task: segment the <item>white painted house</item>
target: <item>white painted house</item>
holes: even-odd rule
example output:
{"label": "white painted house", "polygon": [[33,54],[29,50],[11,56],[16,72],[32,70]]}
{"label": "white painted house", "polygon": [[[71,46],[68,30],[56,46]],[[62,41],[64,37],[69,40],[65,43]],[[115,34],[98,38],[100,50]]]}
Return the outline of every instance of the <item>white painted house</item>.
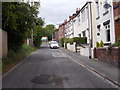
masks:
{"label": "white painted house", "polygon": [[[86,2],[86,4],[80,9],[78,14],[77,15],[73,20],[74,22],[73,27],[74,25],[74,37],[87,37],[87,43],[89,45],[85,47],[87,48],[81,48],[80,50],[80,54],[83,55],[90,57],[93,56],[92,53],[93,48],[95,47],[96,39],[96,23],[95,14],[96,16],[95,12],[96,14],[95,7],[95,2]],[[86,53],[87,52],[89,53]]]}
{"label": "white painted house", "polygon": [[87,42],[89,45],[89,43],[91,39],[91,43],[94,48],[95,38],[97,36],[94,35],[96,30],[96,21],[94,17],[95,17],[95,13],[96,13],[94,6],[95,8],[95,2],[88,2],[80,9],[80,13],[77,15],[76,20],[76,25],[74,25],[75,27],[73,28],[78,28],[74,31],[76,32],[75,35],[76,36],[83,37],[87,37]]}
{"label": "white painted house", "polygon": [[96,19],[97,27],[96,25],[97,37],[97,41],[101,42],[100,41],[102,40],[103,41],[105,45],[107,45],[111,43],[114,43],[115,41],[115,35],[114,22],[113,11],[113,7],[112,0],[98,0],[94,1],[96,2],[96,11],[97,11],[96,15]]}
{"label": "white painted house", "polygon": [[79,33],[80,29],[79,31],[80,27],[80,8],[77,8],[76,11],[76,15],[73,19],[73,23],[74,33],[74,37],[82,37],[78,35],[80,34]]}
{"label": "white painted house", "polygon": [[65,35],[65,37],[68,38],[73,38],[74,37],[74,33],[73,22],[73,17],[71,16],[69,16],[69,20],[64,22],[65,26],[64,24],[65,27],[65,31],[64,29]]}
{"label": "white painted house", "polygon": [[76,37],[87,37],[87,44],[89,45],[85,45],[85,48],[82,48],[81,46],[80,53],[80,54],[86,56],[90,58],[94,57],[94,51],[93,53],[95,46],[96,48],[96,44],[97,40],[99,42],[102,40],[104,44],[105,45],[116,42],[115,41],[115,35],[114,24],[113,11],[113,7],[112,0],[94,0],[91,2],[86,2],[84,6],[83,5],[81,9],[77,9],[76,12],[76,13],[69,17],[69,19],[65,25],[65,37],[69,38]]}

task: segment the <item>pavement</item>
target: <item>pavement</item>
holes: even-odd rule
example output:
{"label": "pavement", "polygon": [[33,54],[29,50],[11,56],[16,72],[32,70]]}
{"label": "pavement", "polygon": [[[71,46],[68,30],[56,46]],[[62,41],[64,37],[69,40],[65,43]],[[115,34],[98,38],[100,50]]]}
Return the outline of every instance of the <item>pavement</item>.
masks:
{"label": "pavement", "polygon": [[115,84],[119,86],[120,86],[120,68],[119,68],[108,63],[103,62],[95,59],[89,59],[88,57],[80,55],[79,53],[76,53],[72,51],[62,48],[60,48],[64,51],[68,53],[67,54],[73,57],[75,58],[73,59],[75,59],[79,62],[83,64],[85,67],[98,74],[104,78],[109,80]]}

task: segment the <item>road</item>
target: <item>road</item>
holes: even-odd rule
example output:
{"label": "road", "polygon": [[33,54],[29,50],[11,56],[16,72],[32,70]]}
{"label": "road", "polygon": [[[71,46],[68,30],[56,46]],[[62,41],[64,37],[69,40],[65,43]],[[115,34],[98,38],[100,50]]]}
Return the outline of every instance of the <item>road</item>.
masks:
{"label": "road", "polygon": [[66,52],[64,52],[61,48],[57,49],[50,49],[47,44],[43,44],[45,45],[42,45],[40,49],[39,49],[33,53],[20,64],[10,72],[4,76],[2,80],[3,82],[3,88],[116,88],[110,84],[93,73],[88,70],[84,67],[75,62],[74,61],[70,55]]}

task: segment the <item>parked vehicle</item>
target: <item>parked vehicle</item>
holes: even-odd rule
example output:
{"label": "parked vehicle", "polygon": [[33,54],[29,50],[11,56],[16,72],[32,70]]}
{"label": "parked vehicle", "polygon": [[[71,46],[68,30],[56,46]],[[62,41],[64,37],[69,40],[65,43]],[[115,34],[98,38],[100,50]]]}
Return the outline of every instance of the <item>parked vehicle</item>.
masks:
{"label": "parked vehicle", "polygon": [[54,48],[59,48],[59,46],[57,42],[55,41],[51,41],[50,40],[49,45],[51,49]]}

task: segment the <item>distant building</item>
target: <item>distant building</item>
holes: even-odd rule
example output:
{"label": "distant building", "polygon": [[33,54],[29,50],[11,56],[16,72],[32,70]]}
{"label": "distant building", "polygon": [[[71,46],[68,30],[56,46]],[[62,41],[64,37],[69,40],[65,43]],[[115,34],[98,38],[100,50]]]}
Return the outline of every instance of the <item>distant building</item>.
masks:
{"label": "distant building", "polygon": [[78,8],[77,7],[76,12],[77,13],[73,14],[74,19],[73,17],[73,25],[74,33],[74,37],[82,37],[80,36],[79,35],[79,30],[80,26],[79,28],[80,24],[79,26],[80,22],[80,14],[79,16],[80,12],[80,8]]}
{"label": "distant building", "polygon": [[65,28],[65,24],[63,23],[59,25],[58,30],[59,44],[62,37],[63,39],[65,36],[64,32]]}
{"label": "distant building", "polygon": [[54,33],[54,37],[55,41],[59,42],[59,36],[58,32],[59,34],[58,29],[56,29],[56,31]]}
{"label": "distant building", "polygon": [[115,30],[115,39],[116,41],[119,37],[120,39],[120,1],[116,2],[113,2],[113,4],[114,16]]}

